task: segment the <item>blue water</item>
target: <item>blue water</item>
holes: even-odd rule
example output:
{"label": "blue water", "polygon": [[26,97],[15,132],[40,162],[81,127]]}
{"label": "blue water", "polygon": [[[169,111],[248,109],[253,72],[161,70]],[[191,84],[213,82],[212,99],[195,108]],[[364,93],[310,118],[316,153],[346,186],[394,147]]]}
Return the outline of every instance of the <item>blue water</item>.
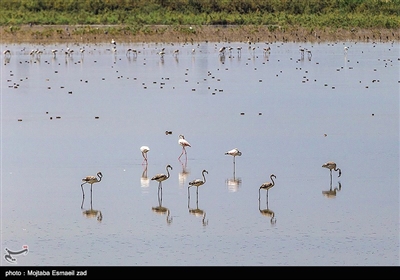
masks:
{"label": "blue water", "polygon": [[[110,45],[0,45],[11,50],[11,57],[1,56],[1,265],[127,266],[168,265],[256,265],[388,265],[399,266],[399,43],[271,43],[271,54],[263,54],[264,43],[256,43],[254,52],[244,43],[203,43],[191,45],[153,44],[119,44],[115,54]],[[99,171],[104,175],[101,182],[93,184],[92,199],[89,184],[84,185],[85,198],[82,202],[81,179]],[[162,183],[162,196],[158,197],[158,183],[150,180],[155,174],[165,172],[167,163],[173,167],[170,178]],[[25,245],[30,249],[26,255],[17,255],[14,263],[7,262],[5,247],[16,252]],[[203,169],[207,170],[206,183],[197,190],[191,187],[188,200],[189,181],[200,177]],[[262,189],[259,201],[259,186],[276,174],[275,186],[267,192]],[[343,173],[333,172],[331,181],[329,171],[321,165],[334,160]],[[179,160],[182,149],[177,142],[182,133],[191,145]],[[139,149],[143,144],[150,147],[147,167]],[[224,152],[237,147],[243,155],[234,159]],[[222,57],[218,51],[221,46],[233,46],[233,51]],[[169,215],[154,212],[151,208],[159,206],[169,208]],[[260,212],[267,208],[275,213],[274,220]],[[313,57],[301,56],[300,48],[310,49]],[[128,48],[138,49],[138,56],[125,54]],[[98,211],[90,218],[82,214],[89,209]],[[44,54],[29,56],[31,49],[40,49]],[[321,192],[336,191],[334,198],[325,197]],[[67,47],[75,50],[72,56],[63,55]],[[166,53],[162,58],[157,54],[163,46]],[[197,209],[204,211],[196,216],[190,210]],[[56,58],[51,53],[51,49],[59,49]],[[243,46],[241,53],[236,52],[236,46]],[[181,50],[177,56],[172,55],[175,49]],[[79,48],[86,48],[82,56]],[[344,45],[350,48],[344,54]]]}

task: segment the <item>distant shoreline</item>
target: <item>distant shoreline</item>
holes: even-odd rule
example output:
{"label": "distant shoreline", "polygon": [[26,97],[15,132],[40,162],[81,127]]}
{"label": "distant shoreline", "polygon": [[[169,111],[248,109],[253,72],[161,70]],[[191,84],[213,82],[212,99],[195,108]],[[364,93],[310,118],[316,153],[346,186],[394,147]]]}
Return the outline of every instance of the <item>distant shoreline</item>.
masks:
{"label": "distant shoreline", "polygon": [[288,31],[278,26],[270,26],[248,25],[240,26],[232,25],[210,26],[206,25],[198,26],[177,25],[179,26],[161,25],[150,25],[144,26],[139,30],[134,32],[123,25],[24,25],[20,26],[4,26],[0,28],[0,37],[3,44],[17,44],[21,43],[42,44],[65,43],[104,43],[109,42],[113,39],[121,43],[164,43],[233,42],[325,42],[346,41],[369,42],[396,42],[400,41],[400,31],[389,29],[365,29],[355,28],[350,30],[344,29],[329,29],[327,28],[311,30],[299,27],[291,27]]}

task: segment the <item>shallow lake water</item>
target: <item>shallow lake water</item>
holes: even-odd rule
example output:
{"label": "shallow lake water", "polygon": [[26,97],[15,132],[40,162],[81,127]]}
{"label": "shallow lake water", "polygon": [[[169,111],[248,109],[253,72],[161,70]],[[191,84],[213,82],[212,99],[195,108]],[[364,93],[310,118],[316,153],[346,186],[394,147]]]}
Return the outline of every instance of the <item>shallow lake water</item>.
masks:
{"label": "shallow lake water", "polygon": [[[211,266],[356,265],[399,265],[399,43],[366,43],[344,42],[312,44],[308,43],[231,43],[169,44],[117,44],[115,53],[112,44],[2,45],[2,51],[9,48],[12,54],[1,56],[1,265],[44,266],[166,266],[199,265]],[[102,180],[94,184],[91,196],[89,184],[83,184],[84,200],[81,187],[83,177],[102,171]],[[150,179],[158,173],[165,173],[168,163],[172,166],[169,177],[158,189],[158,182]],[[188,189],[189,182],[201,176],[205,168],[205,185]],[[269,180],[271,174],[276,175],[274,187],[267,192],[258,188]],[[28,253],[15,255],[13,262],[6,258],[6,250],[19,251],[28,246]],[[342,173],[332,172],[321,166],[328,161],[335,161]],[[179,159],[183,148],[177,143],[181,133],[191,145]],[[146,165],[139,148],[143,145],[150,146]],[[237,147],[243,154],[234,158],[224,153]],[[29,55],[32,49],[42,50],[42,54]],[[218,52],[223,45],[227,48],[223,56]],[[137,54],[126,52],[128,48],[137,49]],[[163,47],[166,54],[162,57],[158,54]],[[74,54],[65,55],[68,46]],[[58,50],[56,57],[51,53],[52,48]],[[262,51],[269,46],[270,54]]]}

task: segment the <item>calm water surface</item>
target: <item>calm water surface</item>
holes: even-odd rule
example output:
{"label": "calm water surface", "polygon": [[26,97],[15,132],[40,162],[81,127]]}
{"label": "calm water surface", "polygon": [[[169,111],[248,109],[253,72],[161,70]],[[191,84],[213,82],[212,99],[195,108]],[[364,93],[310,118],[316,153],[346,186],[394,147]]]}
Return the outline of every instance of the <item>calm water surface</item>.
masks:
{"label": "calm water surface", "polygon": [[[17,251],[28,245],[29,254],[15,256],[17,264],[23,266],[44,265],[93,266],[116,265],[139,266],[156,265],[279,265],[399,265],[399,43],[272,43],[270,54],[264,54],[265,43],[256,43],[253,50],[243,43],[202,43],[198,45],[164,44],[117,44],[115,54],[111,44],[93,45],[2,45],[2,50],[11,49],[11,57],[1,56],[1,265],[14,265],[5,259],[5,248]],[[94,184],[91,198],[89,184],[84,185],[85,197],[83,201],[81,186],[83,176],[94,175],[99,171],[104,175],[101,182]],[[162,193],[158,193],[158,182],[150,180],[155,174],[165,172],[168,164],[172,166],[169,179],[162,183]],[[189,181],[200,177],[203,169],[208,171],[205,185],[188,191]],[[267,194],[263,189],[259,200],[259,186],[276,174],[275,185]],[[326,161],[335,161],[343,173],[332,172],[332,182],[328,169],[321,167]],[[177,142],[182,133],[191,145],[179,160],[182,149]],[[149,146],[148,164],[144,166],[140,148],[143,144]],[[224,152],[237,147],[243,154],[234,159]],[[234,48],[221,56],[218,51],[223,46]],[[301,55],[300,48],[311,50],[312,57]],[[32,49],[43,50],[41,55],[28,55]],[[128,48],[136,48],[139,54],[125,54]],[[70,57],[64,54],[67,46],[75,51]],[[162,59],[158,53],[163,47],[166,52]],[[57,57],[52,55],[51,49],[58,49]],[[329,198],[322,192],[332,191]],[[241,54],[235,49],[242,46]]]}

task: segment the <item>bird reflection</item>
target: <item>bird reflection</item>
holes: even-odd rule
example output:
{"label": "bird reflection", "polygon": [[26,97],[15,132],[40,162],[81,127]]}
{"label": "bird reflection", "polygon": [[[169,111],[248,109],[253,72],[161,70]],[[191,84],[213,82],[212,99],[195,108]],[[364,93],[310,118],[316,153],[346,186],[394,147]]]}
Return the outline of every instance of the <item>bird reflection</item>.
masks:
{"label": "bird reflection", "polygon": [[[86,210],[85,210],[81,213],[87,218],[97,218],[97,221],[101,222],[103,217],[102,214],[103,213],[99,210],[94,210],[93,207],[93,200],[91,195],[90,205],[90,209]],[[82,200],[81,209],[83,209],[84,202],[85,196],[82,196]]]}
{"label": "bird reflection", "polygon": [[9,64],[7,63],[11,63],[10,62],[11,57],[10,56],[6,56],[4,59],[4,65]]}
{"label": "bird reflection", "polygon": [[179,183],[180,187],[183,187],[185,184],[187,177],[190,173],[188,169],[187,168],[187,161],[183,162],[179,159],[180,164],[181,162],[182,167],[182,171],[178,173],[179,179]]}
{"label": "bird reflection", "polygon": [[188,207],[189,213],[197,217],[202,217],[202,222],[203,226],[207,226],[208,224],[208,218],[206,221],[206,212],[198,207],[198,194],[197,192],[196,201],[196,208],[190,208],[190,196],[188,193]]}
{"label": "bird reflection", "polygon": [[268,198],[267,196],[266,203],[266,207],[265,209],[261,209],[260,202],[260,191],[259,193],[258,204],[259,210],[262,215],[266,217],[270,217],[271,218],[270,221],[271,225],[275,225],[276,221],[275,214],[270,208],[269,210],[268,202]]}
{"label": "bird reflection", "polygon": [[335,198],[338,191],[339,192],[341,189],[341,184],[339,181],[338,186],[339,187],[334,187],[336,188],[332,189],[332,182],[330,185],[330,189],[326,191],[322,191],[322,193],[325,197],[330,198]]}
{"label": "bird reflection", "polygon": [[234,192],[238,191],[239,188],[242,182],[242,179],[235,176],[235,171],[233,174],[233,178],[230,178],[226,179],[226,183],[229,191]]}
{"label": "bird reflection", "polygon": [[168,225],[172,223],[172,217],[168,208],[162,206],[162,188],[159,188],[158,193],[158,206],[152,207],[152,211],[156,213],[157,214],[163,215],[167,214],[166,219],[166,221]]}
{"label": "bird reflection", "polygon": [[141,183],[141,187],[145,188],[149,187],[149,183],[150,179],[148,177],[147,173],[147,169],[148,165],[146,161],[146,164],[143,165],[144,167],[141,177],[140,181]]}

